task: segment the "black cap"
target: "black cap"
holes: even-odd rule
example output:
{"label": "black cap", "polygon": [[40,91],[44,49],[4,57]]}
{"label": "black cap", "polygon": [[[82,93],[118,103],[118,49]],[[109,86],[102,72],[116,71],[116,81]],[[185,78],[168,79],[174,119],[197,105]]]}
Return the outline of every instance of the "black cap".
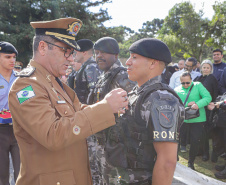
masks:
{"label": "black cap", "polygon": [[80,48],[80,52],[88,51],[88,50],[92,49],[94,44],[93,43],[91,40],[87,39],[81,39],[77,41],[77,45],[78,44]]}
{"label": "black cap", "polygon": [[132,44],[129,49],[131,53],[136,53],[145,57],[149,58],[154,59],[165,62],[167,64],[168,64],[172,61],[171,56],[171,54],[167,45],[163,42],[157,39],[149,38],[145,38],[137,41]]}
{"label": "black cap", "polygon": [[104,37],[96,41],[96,43],[94,45],[94,49],[97,50],[103,51],[110,54],[118,54],[120,52],[118,43],[114,38],[108,37]]}
{"label": "black cap", "polygon": [[49,21],[44,21],[32,22],[30,23],[33,28],[35,28],[36,35],[46,35],[51,37],[59,41],[64,43],[78,51],[80,50],[80,48],[77,44],[75,40],[75,38],[77,35],[82,25],[82,21],[76,18],[59,18],[61,19],[57,19]]}
{"label": "black cap", "polygon": [[11,43],[2,41],[1,43],[0,41],[0,53],[5,53],[10,54],[15,53],[17,57],[18,53],[18,51],[16,49]]}

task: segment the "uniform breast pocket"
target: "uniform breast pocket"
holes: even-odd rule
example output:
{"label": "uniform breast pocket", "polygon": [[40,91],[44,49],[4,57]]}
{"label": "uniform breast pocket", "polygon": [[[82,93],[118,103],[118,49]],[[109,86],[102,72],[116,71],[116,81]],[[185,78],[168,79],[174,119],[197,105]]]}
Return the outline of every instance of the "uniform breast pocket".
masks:
{"label": "uniform breast pocket", "polygon": [[76,184],[73,172],[72,170],[67,170],[69,171],[65,171],[52,173],[43,174],[39,175],[40,185],[76,185]]}
{"label": "uniform breast pocket", "polygon": [[68,106],[70,105],[64,104],[58,104],[54,106],[56,107],[55,108],[61,117],[65,117],[70,116],[74,113],[70,107]]}
{"label": "uniform breast pocket", "polygon": [[0,105],[2,105],[5,101],[4,100],[8,98],[8,96],[6,91],[3,87],[3,89],[0,89]]}

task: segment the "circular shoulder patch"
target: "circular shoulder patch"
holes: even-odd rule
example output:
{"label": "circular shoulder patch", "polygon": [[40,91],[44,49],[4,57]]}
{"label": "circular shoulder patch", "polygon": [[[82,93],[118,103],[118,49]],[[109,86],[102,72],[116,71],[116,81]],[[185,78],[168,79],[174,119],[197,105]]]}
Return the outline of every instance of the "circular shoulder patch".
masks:
{"label": "circular shoulder patch", "polygon": [[75,125],[73,128],[73,132],[75,135],[79,135],[81,130],[79,126]]}

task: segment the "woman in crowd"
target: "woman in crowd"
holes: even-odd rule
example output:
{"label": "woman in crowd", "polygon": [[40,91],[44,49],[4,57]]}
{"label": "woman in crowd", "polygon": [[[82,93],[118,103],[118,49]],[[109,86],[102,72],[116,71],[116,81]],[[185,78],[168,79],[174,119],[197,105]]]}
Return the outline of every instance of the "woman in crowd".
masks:
{"label": "woman in crowd", "polygon": [[[200,67],[202,75],[196,78],[194,81],[198,81],[202,83],[204,87],[208,90],[212,98],[213,103],[216,99],[218,95],[218,82],[217,80],[212,73],[213,73],[213,65],[211,61],[209,60],[205,60],[201,63],[201,67]],[[208,110],[207,106],[205,107],[206,115],[206,124],[204,125],[203,142],[203,147],[200,148],[200,151],[203,156],[202,155],[202,160],[204,161],[208,161],[209,159],[209,135],[212,128],[210,117],[211,110]]]}
{"label": "woman in crowd", "polygon": [[184,123],[181,128],[182,130],[184,129],[188,130],[189,137],[190,141],[190,149],[189,154],[188,167],[189,167],[194,170],[194,165],[195,157],[197,156],[200,145],[201,140],[205,122],[206,122],[206,114],[205,109],[204,107],[208,105],[211,101],[211,96],[207,89],[199,82],[192,82],[191,74],[188,72],[183,72],[180,77],[181,85],[174,89],[175,91],[179,96],[184,103],[190,89],[192,88],[192,89],[185,104],[185,108],[190,106],[192,110],[193,109],[199,109],[199,111],[200,115],[198,117],[184,121]]}

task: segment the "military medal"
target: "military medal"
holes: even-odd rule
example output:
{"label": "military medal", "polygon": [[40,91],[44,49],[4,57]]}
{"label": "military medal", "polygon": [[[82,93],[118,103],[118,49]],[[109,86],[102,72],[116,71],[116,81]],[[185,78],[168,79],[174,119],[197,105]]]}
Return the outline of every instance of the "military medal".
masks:
{"label": "military medal", "polygon": [[73,128],[73,132],[75,135],[79,135],[81,130],[79,126],[75,125]]}

